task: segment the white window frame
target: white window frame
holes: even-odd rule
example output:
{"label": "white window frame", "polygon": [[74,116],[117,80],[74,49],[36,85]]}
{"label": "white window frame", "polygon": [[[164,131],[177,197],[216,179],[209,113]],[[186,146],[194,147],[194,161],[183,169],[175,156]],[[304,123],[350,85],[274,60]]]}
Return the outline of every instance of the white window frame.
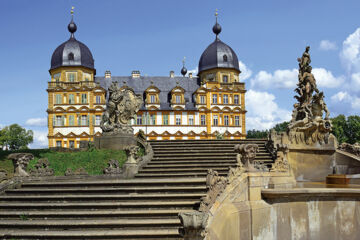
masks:
{"label": "white window frame", "polygon": [[229,117],[230,116],[226,115],[224,117],[224,124],[225,126],[229,126]]}
{"label": "white window frame", "polygon": [[175,118],[175,125],[181,125],[181,115],[176,115]]}
{"label": "white window frame", "polygon": [[[75,82],[77,81],[77,72],[67,72],[66,74],[67,82]],[[73,73],[74,74],[74,78],[73,81],[71,81],[70,77]]]}
{"label": "white window frame", "polygon": [[188,125],[194,125],[194,115],[189,115],[188,121]]}
{"label": "white window frame", "polygon": [[[227,94],[224,94],[223,97],[223,104],[228,104],[229,102],[229,98]],[[226,101],[225,102],[225,100],[226,100]]]}
{"label": "white window frame", "polygon": [[218,115],[213,115],[213,126],[218,126],[219,120],[218,119]]}
{"label": "white window frame", "polygon": [[218,103],[217,94],[212,94],[212,102],[213,104],[217,104]]}
{"label": "white window frame", "polygon": [[235,126],[240,126],[240,116],[235,116]]}
{"label": "white window frame", "polygon": [[200,115],[200,125],[205,126],[206,124],[206,115]]}
{"label": "white window frame", "polygon": [[200,95],[200,104],[205,104],[205,96],[204,95]]}

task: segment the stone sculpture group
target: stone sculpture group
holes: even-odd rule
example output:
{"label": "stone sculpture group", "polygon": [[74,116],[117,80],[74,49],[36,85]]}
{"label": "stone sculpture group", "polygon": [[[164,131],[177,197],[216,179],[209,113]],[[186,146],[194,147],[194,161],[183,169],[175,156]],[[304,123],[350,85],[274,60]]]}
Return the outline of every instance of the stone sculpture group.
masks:
{"label": "stone sculpture group", "polygon": [[116,82],[113,82],[108,90],[109,94],[108,101],[106,106],[106,110],[103,115],[100,125],[102,129],[103,135],[129,134],[133,134],[133,129],[128,122],[133,118],[135,114],[139,109],[143,102],[141,96],[136,95],[133,89],[126,86],[119,88]]}
{"label": "stone sculpture group", "polygon": [[[327,143],[330,132],[332,127],[331,122],[329,119],[329,112],[324,100],[324,94],[318,90],[315,77],[312,73],[311,61],[310,52],[309,54],[310,47],[307,46],[301,58],[298,58],[299,66],[298,83],[295,91],[298,95],[294,96],[298,102],[294,104],[294,107],[291,121],[289,125],[289,138],[291,142],[311,144],[316,142],[323,143]],[[322,117],[325,111],[325,118]]]}

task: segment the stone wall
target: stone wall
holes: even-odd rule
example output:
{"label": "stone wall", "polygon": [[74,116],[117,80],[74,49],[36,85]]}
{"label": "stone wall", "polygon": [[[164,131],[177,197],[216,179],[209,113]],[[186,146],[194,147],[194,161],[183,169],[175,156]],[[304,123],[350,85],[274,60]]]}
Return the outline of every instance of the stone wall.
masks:
{"label": "stone wall", "polygon": [[228,186],[210,210],[205,239],[218,240],[267,240],[276,239],[297,240],[304,239],[308,240],[357,239],[360,234],[360,189],[305,188],[290,188],[294,183],[293,179],[285,173],[244,173],[236,182]]}

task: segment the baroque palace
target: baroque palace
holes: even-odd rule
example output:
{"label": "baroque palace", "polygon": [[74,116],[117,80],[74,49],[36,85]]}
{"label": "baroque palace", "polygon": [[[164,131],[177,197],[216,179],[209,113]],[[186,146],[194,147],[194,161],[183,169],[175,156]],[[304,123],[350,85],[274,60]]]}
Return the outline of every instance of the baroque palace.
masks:
{"label": "baroque palace", "polygon": [[131,87],[135,92],[143,97],[144,103],[131,123],[136,134],[141,128],[150,140],[195,139],[216,139],[220,135],[228,139],[242,139],[246,138],[245,117],[245,84],[239,80],[240,69],[236,53],[227,45],[219,39],[221,28],[216,15],[216,22],[212,30],[216,36],[214,41],[205,49],[200,58],[198,68],[198,75],[187,74],[187,70],[184,65],[181,71],[182,77],[176,76],[172,70],[168,76],[142,76],[139,71],[132,71],[131,76],[112,76],[110,71],[106,71],[104,76],[97,76],[92,53],[86,45],[76,39],[74,34],[78,28],[72,18],[68,28],[70,34],[70,39],[58,46],[52,54],[50,72],[51,80],[48,84],[48,133],[49,147],[79,148],[81,141],[92,141],[95,136],[101,136],[100,124],[102,115],[106,107],[107,88],[114,82],[121,87],[126,86]]}

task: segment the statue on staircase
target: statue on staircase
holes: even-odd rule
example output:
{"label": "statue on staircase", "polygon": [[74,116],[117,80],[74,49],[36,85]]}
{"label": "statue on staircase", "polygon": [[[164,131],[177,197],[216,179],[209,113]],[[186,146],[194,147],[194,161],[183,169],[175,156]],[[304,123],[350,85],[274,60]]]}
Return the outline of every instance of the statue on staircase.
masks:
{"label": "statue on staircase", "polygon": [[100,125],[102,129],[104,135],[129,134],[133,134],[133,129],[130,125],[129,122],[134,116],[139,109],[143,102],[142,97],[135,94],[134,90],[126,86],[119,88],[116,82],[113,82],[109,88],[109,96],[108,101],[106,105],[106,110],[103,115]]}

